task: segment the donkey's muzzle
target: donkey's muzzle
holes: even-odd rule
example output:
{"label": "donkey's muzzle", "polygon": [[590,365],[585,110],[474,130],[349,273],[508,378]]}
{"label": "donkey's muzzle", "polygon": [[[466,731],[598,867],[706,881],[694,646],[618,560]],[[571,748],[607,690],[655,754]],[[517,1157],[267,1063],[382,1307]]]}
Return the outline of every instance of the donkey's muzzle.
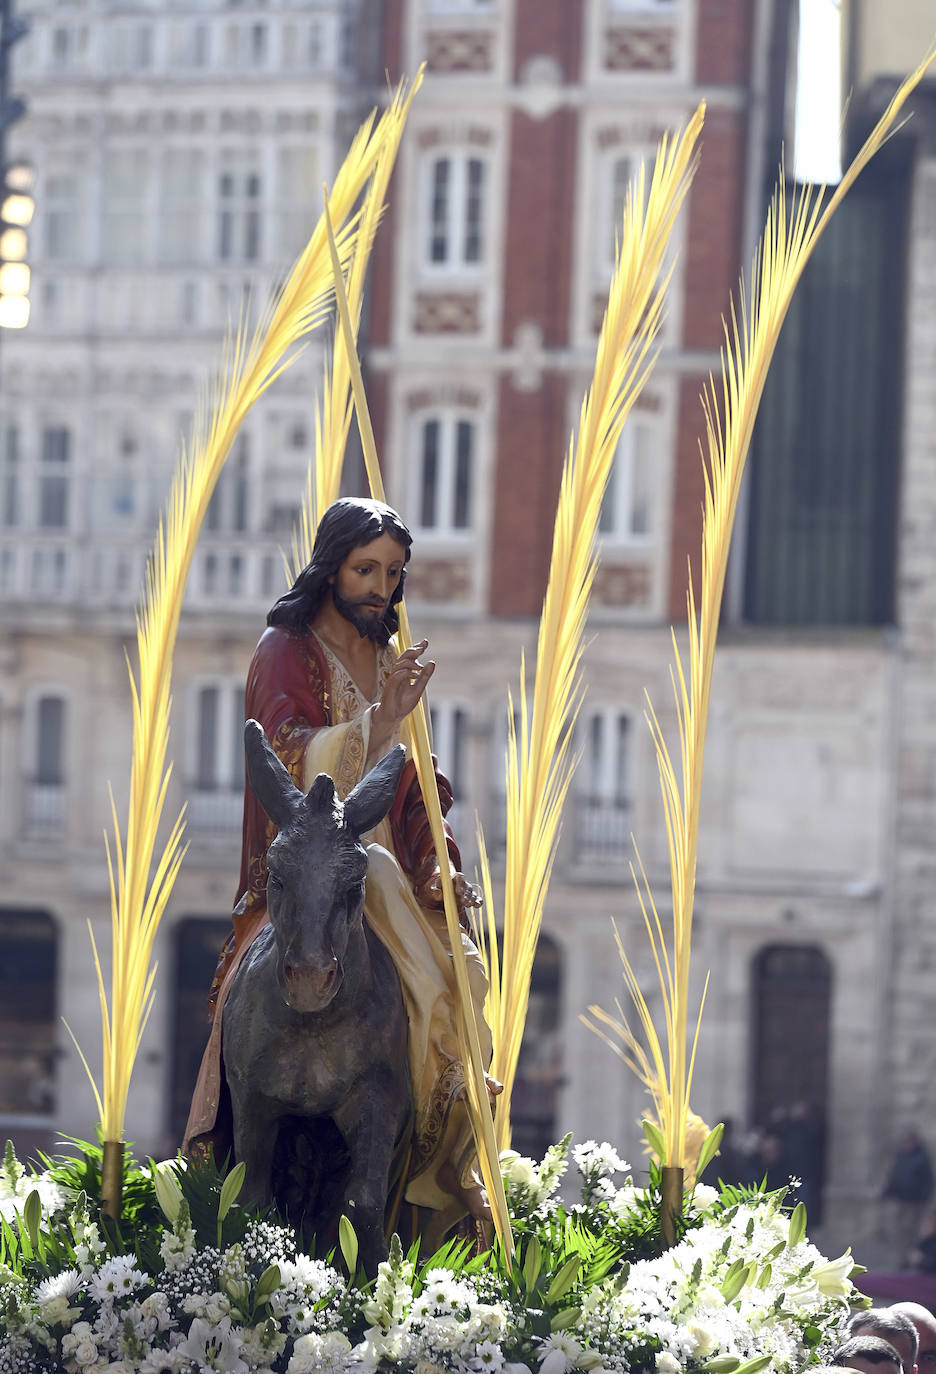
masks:
{"label": "donkey's muzzle", "polygon": [[337,993],[341,983],[341,972],[339,962],[336,957],[323,968],[300,963],[287,957],[283,963],[283,983],[285,1002],[294,1010],[301,1012],[319,1011],[327,1007]]}

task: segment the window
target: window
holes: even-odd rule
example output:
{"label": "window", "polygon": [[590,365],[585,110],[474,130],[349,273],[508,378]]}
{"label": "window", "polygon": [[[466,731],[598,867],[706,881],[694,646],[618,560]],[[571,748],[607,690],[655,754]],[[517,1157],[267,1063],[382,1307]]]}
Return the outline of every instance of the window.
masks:
{"label": "window", "polygon": [[20,523],[20,476],[19,429],[14,423],[7,423],[0,434],[0,528],[14,527]]}
{"label": "window", "polygon": [[151,24],[136,24],[134,25],[120,25],[114,28],[111,37],[111,66],[118,72],[137,72],[151,70],[154,60],[154,32]]}
{"label": "window", "polygon": [[433,752],[438,759],[441,772],[447,777],[452,786],[453,796],[453,806],[447,818],[457,837],[464,845],[469,837],[460,834],[460,805],[465,799],[467,778],[466,774],[467,764],[466,755],[469,715],[464,707],[447,701],[433,700],[430,710],[430,723]]}
{"label": "window", "polygon": [[629,148],[625,153],[618,150],[599,159],[598,169],[599,179],[597,201],[598,213],[595,220],[596,240],[596,263],[603,277],[610,277],[616,266],[618,249],[621,239],[624,213],[630,186],[635,183],[642,163],[644,167],[644,204],[648,193],[655,162],[655,149],[649,145],[644,148]]}
{"label": "window", "polygon": [[140,148],[110,149],[106,158],[104,174],[104,258],[106,265],[128,266],[141,264],[146,258],[146,227],[150,217],[147,212],[146,197],[149,175],[147,150]]}
{"label": "window", "polygon": [[[56,1005],[57,937],[54,922],[46,911],[26,909],[0,909],[0,1112],[28,1117],[52,1115],[56,1106],[55,1044],[57,1025]],[[35,1149],[35,1135],[29,1138]]]}
{"label": "window", "polygon": [[202,190],[204,182],[204,155],[200,148],[186,147],[168,147],[162,153],[162,185],[160,230],[158,238],[160,260],[167,264],[187,264],[202,261],[201,238]]}
{"label": "window", "polygon": [[579,862],[598,859],[623,858],[627,851],[630,823],[631,786],[630,767],[631,718],[614,706],[592,710],[580,718],[579,726],[582,755],[576,776],[578,793],[576,839],[576,857]]}
{"label": "window", "polygon": [[431,269],[474,268],[482,263],[484,250],[483,231],[486,163],[477,157],[460,154],[433,158],[427,164],[426,209],[426,223],[424,231],[424,261]]}
{"label": "window", "polygon": [[619,440],[602,506],[599,522],[599,533],[604,541],[626,543],[644,540],[653,533],[653,507],[654,485],[653,471],[654,451],[659,458],[660,445],[654,443],[656,436],[655,427],[632,414],[626,423]]}
{"label": "window", "polygon": [[44,193],[37,198],[37,208],[42,215],[42,249],[47,260],[54,262],[73,262],[82,259],[84,246],[83,203],[82,186],[86,183],[85,168],[73,164],[80,159],[76,153],[71,170],[54,170],[45,177]]}
{"label": "window", "polygon": [[744,601],[745,619],[759,625],[884,625],[894,621],[896,519],[901,447],[901,359],[904,287],[893,245],[903,241],[907,215],[908,175],[902,166],[882,167],[858,185],[837,213],[808,264],[791,305],[766,384],[751,448]]}
{"label": "window", "polygon": [[65,426],[48,426],[43,429],[42,434],[39,481],[39,500],[38,521],[40,528],[66,528],[68,524],[70,474],[69,470],[71,433]]}
{"label": "window", "polygon": [[491,13],[496,7],[496,0],[426,0],[427,10],[430,14],[445,14],[452,13],[460,15],[474,13]]}
{"label": "window", "polygon": [[218,176],[217,256],[223,262],[255,261],[259,259],[261,246],[261,180],[258,157],[254,150],[244,151],[227,150],[221,154],[221,166]]}
{"label": "window", "polygon": [[211,684],[200,688],[198,692],[197,721],[196,790],[206,792],[235,789],[239,795],[243,790],[244,768],[243,728],[244,722],[244,688]]}
{"label": "window", "polygon": [[51,37],[51,65],[56,72],[79,71],[85,68],[89,53],[89,31],[87,25],[78,25],[71,27],[59,26],[53,29]]}
{"label": "window", "polygon": [[65,701],[59,696],[41,696],[36,703],[36,740],[33,781],[44,786],[60,786],[64,781],[64,751]]}
{"label": "window", "polygon": [[681,0],[609,0],[609,13],[651,13],[657,11],[664,12],[676,10]]}
{"label": "window", "polygon": [[210,29],[206,23],[187,23],[179,22],[171,25],[169,32],[169,58],[170,68],[183,68],[198,69],[207,67],[209,56]]}
{"label": "window", "polygon": [[99,412],[96,417],[95,456],[91,507],[92,529],[107,530],[133,528],[140,513],[142,444],[134,415],[126,413]]}
{"label": "window", "polygon": [[420,420],[416,427],[416,523],[419,529],[440,534],[461,535],[472,528],[477,435],[476,419],[457,412],[444,412]]}
{"label": "window", "polygon": [[227,459],[209,504],[205,520],[205,530],[217,533],[234,532],[244,532],[247,526],[248,482],[248,463],[247,434],[242,431],[235,440],[233,448]]}
{"label": "window", "polygon": [[284,260],[293,260],[304,247],[321,212],[321,186],[318,151],[314,144],[300,147],[280,147],[277,153],[277,253]]}
{"label": "window", "polygon": [[191,754],[193,771],[189,811],[191,822],[198,829],[234,838],[241,820],[244,784],[244,685],[222,680],[205,682],[196,687],[194,697],[194,747]]}

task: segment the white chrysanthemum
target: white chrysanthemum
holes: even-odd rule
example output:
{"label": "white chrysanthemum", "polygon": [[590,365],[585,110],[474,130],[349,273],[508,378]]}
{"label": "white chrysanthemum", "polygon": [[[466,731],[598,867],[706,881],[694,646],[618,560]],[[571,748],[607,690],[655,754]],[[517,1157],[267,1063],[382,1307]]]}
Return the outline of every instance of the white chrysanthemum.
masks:
{"label": "white chrysanthemum", "polygon": [[616,1172],[625,1172],[630,1168],[629,1164],[620,1157],[612,1145],[606,1142],[599,1144],[592,1139],[572,1149],[572,1157],[582,1174],[587,1177],[595,1175],[609,1175]]}
{"label": "white chrysanthemum", "polygon": [[343,1332],[331,1332],[324,1335],[309,1334],[300,1337],[295,1343],[294,1350],[287,1368],[287,1374],[339,1374],[345,1367],[346,1359],[351,1349],[350,1343]]}
{"label": "white chrysanthemum", "polygon": [[58,1298],[68,1299],[77,1291],[81,1284],[81,1279],[77,1270],[69,1268],[42,1281],[37,1285],[34,1295],[36,1303],[41,1307]]}

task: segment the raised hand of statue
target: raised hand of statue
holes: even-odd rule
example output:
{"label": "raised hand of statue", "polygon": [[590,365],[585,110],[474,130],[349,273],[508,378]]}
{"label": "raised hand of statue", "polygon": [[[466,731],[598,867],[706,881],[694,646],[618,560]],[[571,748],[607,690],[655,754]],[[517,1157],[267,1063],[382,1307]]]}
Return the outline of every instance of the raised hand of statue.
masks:
{"label": "raised hand of statue", "polygon": [[374,710],[371,726],[371,754],[379,754],[397,734],[403,722],[420,700],[435,669],[435,661],[419,662],[419,656],[428,646],[428,641],[424,640],[401,653],[393,665],[383,687],[380,699]]}
{"label": "raised hand of statue", "polygon": [[[456,900],[460,913],[464,912],[467,908],[479,908],[482,904],[482,898],[478,888],[461,873],[452,871],[452,879]],[[441,872],[437,868],[417,887],[415,895],[420,904],[432,908],[442,908],[443,902]]]}

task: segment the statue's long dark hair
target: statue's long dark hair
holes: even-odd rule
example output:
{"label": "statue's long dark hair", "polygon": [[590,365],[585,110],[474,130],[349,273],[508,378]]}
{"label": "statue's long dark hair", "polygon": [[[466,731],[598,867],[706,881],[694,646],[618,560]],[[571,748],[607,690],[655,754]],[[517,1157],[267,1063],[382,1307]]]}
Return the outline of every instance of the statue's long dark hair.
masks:
{"label": "statue's long dark hair", "polygon": [[[329,582],[353,549],[368,544],[386,532],[404,548],[404,564],[409,561],[412,536],[398,514],[390,507],[376,500],[359,498],[341,498],[326,509],[318,525],[311,561],[299,575],[290,590],[274,604],[267,617],[267,624],[302,632],[317,612],[329,589]],[[402,599],[406,574],[405,565],[383,618],[386,636],[382,637],[384,644],[397,631],[399,622],[395,606]]]}

